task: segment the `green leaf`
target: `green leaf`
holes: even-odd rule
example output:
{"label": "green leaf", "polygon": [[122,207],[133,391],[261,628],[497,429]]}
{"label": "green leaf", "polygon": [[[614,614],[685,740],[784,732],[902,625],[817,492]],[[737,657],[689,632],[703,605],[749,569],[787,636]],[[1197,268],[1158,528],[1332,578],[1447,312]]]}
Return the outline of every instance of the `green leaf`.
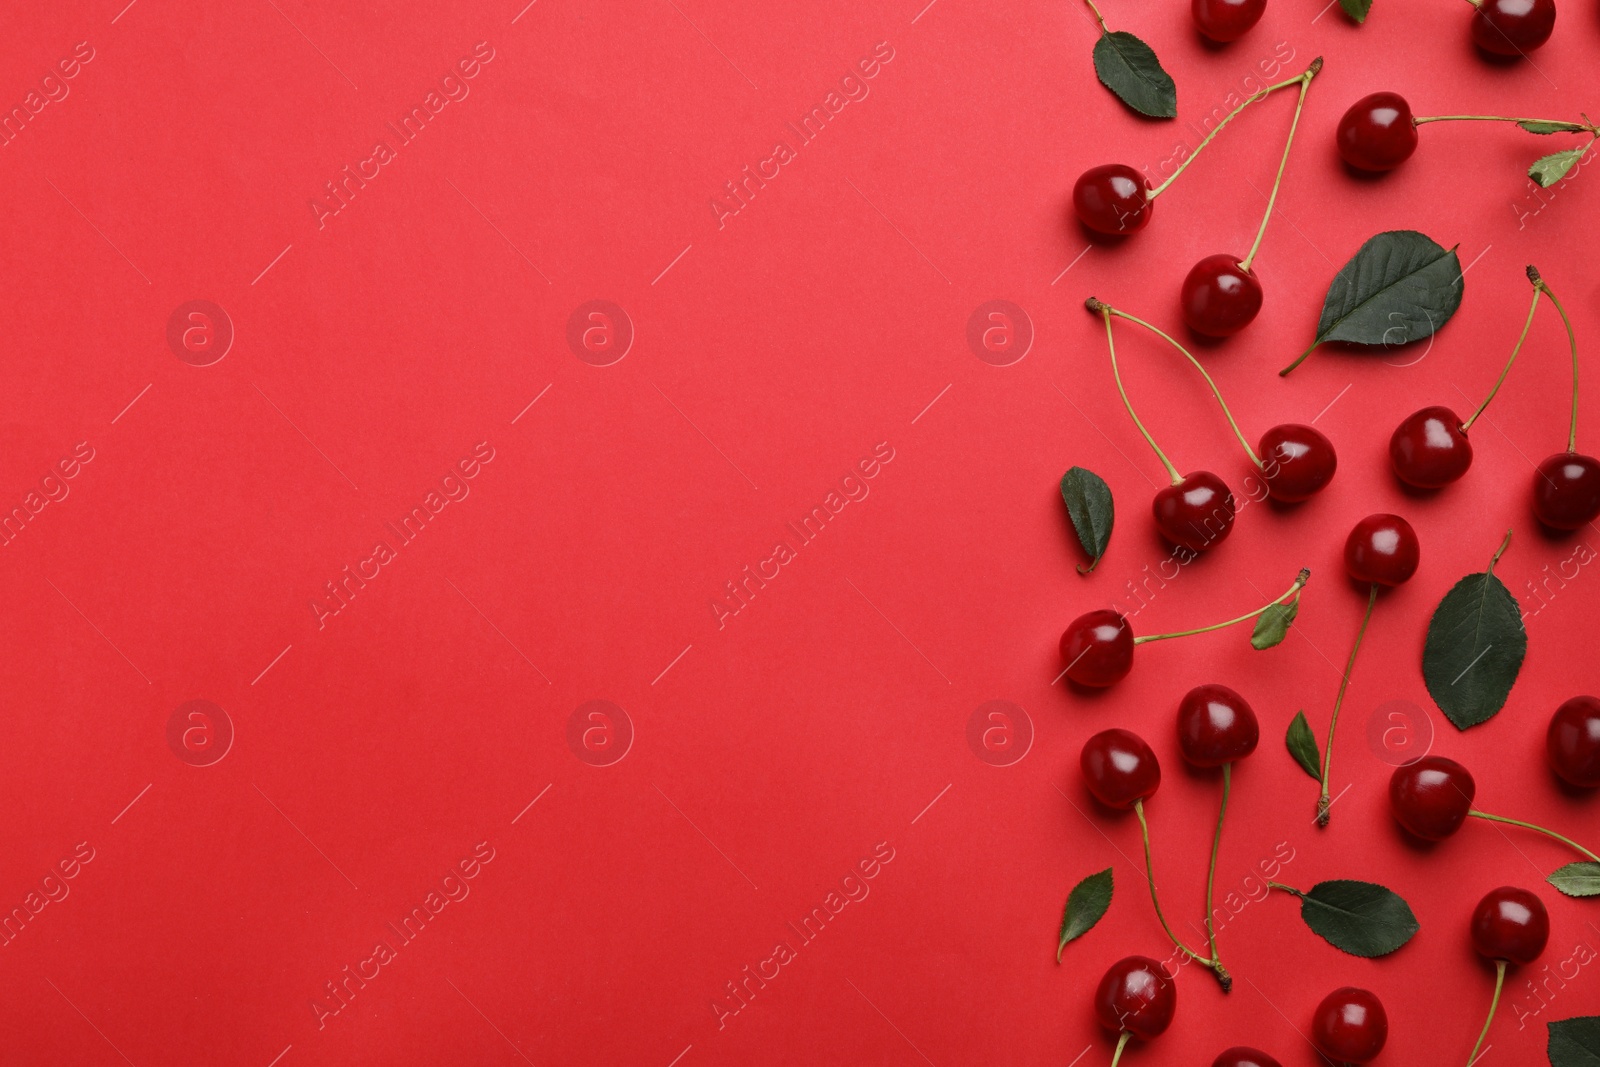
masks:
{"label": "green leaf", "polygon": [[1177,111],[1177,90],[1172,78],[1162,67],[1154,51],[1136,36],[1125,31],[1103,32],[1093,48],[1093,61],[1099,80],[1128,106],[1137,112],[1153,118],[1175,118]]}
{"label": "green leaf", "polygon": [[1426,685],[1436,704],[1457,728],[1463,730],[1489,720],[1503,708],[1520,670],[1527,648],[1527,638],[1518,603],[1491,568],[1487,572],[1464,577],[1441,600],[1429,624],[1423,655],[1423,672]]}
{"label": "green leaf", "polygon": [[1592,862],[1574,862],[1561,867],[1548,877],[1547,881],[1565,895],[1576,897],[1600,896],[1600,864]]}
{"label": "green leaf", "polygon": [[1372,0],[1340,0],[1340,5],[1344,12],[1358,23],[1364,23],[1372,5]]}
{"label": "green leaf", "polygon": [[1419,924],[1405,900],[1384,886],[1353,880],[1333,880],[1318,883],[1308,892],[1300,894],[1302,918],[1311,930],[1340,950],[1364,958],[1386,955],[1402,947],[1419,930]]}
{"label": "green leaf", "polygon": [[1275,646],[1284,640],[1298,612],[1299,595],[1286,603],[1270,605],[1257,619],[1251,639],[1252,646],[1257,650],[1264,650]]}
{"label": "green leaf", "polygon": [[1460,262],[1454,249],[1446,249],[1418,231],[1384,231],[1368,240],[1335,277],[1326,296],[1312,349],[1328,341],[1388,347],[1429,337],[1452,317],[1461,303],[1464,283]]}
{"label": "green leaf", "polygon": [[1106,551],[1112,532],[1114,521],[1114,510],[1112,494],[1106,482],[1096,474],[1084,468],[1073,466],[1062,479],[1060,489],[1075,531],[1084,550],[1092,559],[1087,568],[1079,564],[1078,571],[1082,574],[1092,572]]}
{"label": "green leaf", "polygon": [[1113,872],[1111,867],[1081,880],[1071,891],[1066,903],[1059,935],[1057,962],[1061,960],[1062,951],[1069,942],[1081,936],[1097,924],[1109,907],[1113,893]]}
{"label": "green leaf", "polygon": [[1563,178],[1579,161],[1587,151],[1588,146],[1550,154],[1535,161],[1528,170],[1528,176],[1541,187],[1547,188]]}
{"label": "green leaf", "polygon": [[1600,1016],[1565,1019],[1548,1023],[1548,1038],[1547,1053],[1551,1067],[1600,1067]]}
{"label": "green leaf", "polygon": [[1517,123],[1522,129],[1531,133],[1544,135],[1562,132],[1584,132],[1586,127],[1577,123],[1547,120],[1524,120]]}
{"label": "green leaf", "polygon": [[1317,744],[1303,711],[1297,711],[1287,731],[1286,744],[1289,752],[1302,769],[1314,779],[1320,782],[1321,778],[1320,756]]}

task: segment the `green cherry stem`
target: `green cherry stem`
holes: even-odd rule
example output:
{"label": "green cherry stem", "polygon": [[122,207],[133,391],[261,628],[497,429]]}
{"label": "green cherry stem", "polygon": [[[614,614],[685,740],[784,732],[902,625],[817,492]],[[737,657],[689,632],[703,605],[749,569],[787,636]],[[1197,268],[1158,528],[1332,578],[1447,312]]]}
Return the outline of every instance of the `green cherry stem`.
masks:
{"label": "green cherry stem", "polygon": [[1223,827],[1231,789],[1231,762],[1222,764],[1222,794],[1212,846],[1206,888],[1206,914],[1205,923],[1213,968],[1226,993],[1231,990],[1231,977],[1221,963],[1218,948],[1214,921],[1213,898],[1216,869]]}
{"label": "green cherry stem", "polygon": [[1159,902],[1153,870],[1150,833],[1142,799],[1134,802],[1135,813],[1141,826],[1148,884],[1154,909],[1161,926],[1176,949],[1192,960],[1214,971],[1226,992],[1231,988],[1231,979],[1218,962],[1191,949],[1177,937],[1165,918]]}
{"label": "green cherry stem", "polygon": [[1106,34],[1110,33],[1105,20],[1093,0],[1084,0],[1093,14],[1100,27],[1102,34]]}
{"label": "green cherry stem", "polygon": [[1298,574],[1294,582],[1286,592],[1254,611],[1226,621],[1193,629],[1168,633],[1138,636],[1133,639],[1135,645],[1153,641],[1189,636],[1221,629],[1255,618],[1271,608],[1297,596],[1309,579],[1309,568],[1303,568]]}
{"label": "green cherry stem", "polygon": [[1479,819],[1516,826],[1539,833],[1565,844],[1593,862],[1600,864],[1600,856],[1565,836],[1532,823],[1506,817],[1494,815],[1474,809],[1469,809],[1468,815]]}
{"label": "green cherry stem", "polygon": [[[1462,423],[1460,428],[1463,433],[1467,432],[1496,396],[1518,356],[1528,334],[1541,298],[1545,294],[1540,282],[1534,282],[1534,295],[1521,333],[1499,377],[1490,392],[1469,418]],[[1530,265],[1530,281],[1537,277],[1537,273]]]}
{"label": "green cherry stem", "polygon": [[1316,825],[1326,827],[1329,821],[1331,804],[1329,788],[1333,747],[1338,716],[1364,636],[1370,622],[1380,588],[1377,583],[1373,583],[1370,590],[1368,604],[1343,674],[1330,721],[1327,744],[1323,756],[1321,771],[1321,790],[1317,805]]}
{"label": "green cherry stem", "polygon": [[1479,1052],[1488,1033],[1495,1015],[1501,995],[1507,968],[1507,960],[1496,960],[1497,976],[1493,995],[1487,1018],[1467,1062],[1468,1067],[1473,1067],[1477,1060]]}
{"label": "green cherry stem", "polygon": [[1573,391],[1567,452],[1576,452],[1576,431],[1578,412],[1579,375],[1578,352],[1574,328],[1563,307],[1553,292],[1543,280],[1536,268],[1529,264],[1527,271],[1528,277],[1538,291],[1548,297],[1560,316],[1567,332],[1571,351],[1573,374]]}
{"label": "green cherry stem", "polygon": [[1561,128],[1556,132],[1579,133],[1600,133],[1600,129],[1590,124],[1566,121],[1521,117],[1478,115],[1444,115],[1440,116],[1415,117],[1412,123],[1417,126],[1429,123],[1447,121],[1471,121],[1506,122],[1518,124],[1531,123],[1542,124]]}
{"label": "green cherry stem", "polygon": [[1123,1030],[1120,1034],[1114,1055],[1111,1063],[1111,1067],[1117,1067],[1123,1052],[1132,1037],[1132,1031]]}
{"label": "green cherry stem", "polygon": [[1265,212],[1250,250],[1240,263],[1241,269],[1248,273],[1260,247],[1280,189],[1292,145],[1311,82],[1323,65],[1322,57],[1318,57],[1300,77],[1299,93],[1293,117]]}
{"label": "green cherry stem", "polygon": [[1173,485],[1181,484],[1185,479],[1156,443],[1154,439],[1136,414],[1123,385],[1117,363],[1111,320],[1112,309],[1091,296],[1085,303],[1089,310],[1101,315],[1104,321],[1112,371],[1117,389],[1131,418],[1141,434],[1154,451],[1168,473]]}

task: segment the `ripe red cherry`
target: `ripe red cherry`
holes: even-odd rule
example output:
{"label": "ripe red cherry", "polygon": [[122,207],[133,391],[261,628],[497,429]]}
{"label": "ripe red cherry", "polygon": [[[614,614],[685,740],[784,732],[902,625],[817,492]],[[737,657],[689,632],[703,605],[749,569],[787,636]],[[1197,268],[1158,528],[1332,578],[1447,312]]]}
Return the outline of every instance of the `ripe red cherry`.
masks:
{"label": "ripe red cherry", "polygon": [[1237,761],[1253,753],[1259,741],[1259,727],[1257,717],[1246,700],[1231,688],[1217,684],[1206,684],[1191,689],[1180,702],[1177,721],[1180,750],[1187,762],[1200,767],[1214,767]]}
{"label": "ripe red cherry", "polygon": [[1344,553],[1346,567],[1350,577],[1359,582],[1395,586],[1406,582],[1417,569],[1420,551],[1418,539],[1414,530],[1406,520],[1396,515],[1380,513],[1368,516],[1357,523],[1347,538]]}
{"label": "ripe red cherry", "polygon": [[1106,164],[1086,170],[1076,181],[1073,192],[1073,205],[1078,218],[1091,230],[1110,235],[1126,235],[1138,231],[1149,223],[1154,204],[1149,199],[1149,188],[1142,174],[1132,167],[1124,164]]}
{"label": "ripe red cherry", "polygon": [[1184,477],[1180,483],[1159,490],[1153,502],[1154,521],[1159,531],[1172,544],[1197,552],[1203,552],[1219,544],[1231,531],[1236,511],[1235,499],[1226,484],[1215,474],[1205,471],[1195,471]]}
{"label": "ripe red cherry", "polygon": [[1380,1053],[1386,1042],[1388,1029],[1386,1012],[1377,997],[1369,991],[1352,987],[1344,987],[1329,994],[1316,1009],[1312,1024],[1312,1041],[1324,1055],[1338,1063],[1368,1063]]}
{"label": "ripe red cherry", "polygon": [[1475,782],[1470,772],[1461,764],[1442,756],[1431,755],[1396,769],[1392,776],[1389,789],[1391,810],[1398,822],[1413,835],[1426,840],[1441,840],[1459,830],[1470,810],[1475,794]]}
{"label": "ripe red cherry", "polygon": [[1572,785],[1584,788],[1600,787],[1600,699],[1587,695],[1570,698],[1559,707],[1551,720],[1547,733],[1547,754],[1552,767],[1562,779]]}
{"label": "ripe red cherry", "polygon": [[1175,1012],[1176,985],[1161,963],[1148,957],[1129,956],[1113,964],[1101,980],[1095,993],[1094,1004],[1097,1017],[1107,1030],[1117,1033],[1126,1031],[1145,1039],[1160,1035],[1168,1028]]}
{"label": "ripe red cherry", "polygon": [[1396,93],[1384,91],[1371,94],[1358,101],[1346,111],[1337,128],[1336,141],[1340,155],[1350,166],[1367,171],[1379,172],[1393,169],[1410,157],[1416,149],[1418,136],[1413,114],[1405,98]]}
{"label": "ripe red cherry", "polygon": [[1184,320],[1190,328],[1203,335],[1214,337],[1230,336],[1247,326],[1258,315],[1263,299],[1262,286],[1253,272],[1244,268],[1236,257],[1228,254],[1215,254],[1202,259],[1191,268],[1181,287],[1181,303]]}
{"label": "ripe red cherry", "polygon": [[1391,464],[1397,476],[1405,483],[1420,488],[1439,488],[1461,478],[1472,464],[1473,450],[1460,418],[1448,407],[1430,406],[1419,410],[1403,420],[1393,433],[1389,445]]}
{"label": "ripe red cherry", "polygon": [[1265,1053],[1249,1047],[1237,1046],[1220,1053],[1213,1062],[1212,1067],[1281,1067],[1279,1061]]}
{"label": "ripe red cherry", "polygon": [[1075,619],[1064,632],[1060,641],[1060,650],[1067,678],[1081,685],[1101,688],[1110,686],[1125,676],[1131,668],[1134,646],[1133,632],[1126,619],[1114,610],[1100,609],[1083,614]]}
{"label": "ripe red cherry", "polygon": [[1267,0],[1192,0],[1192,15],[1201,33],[1210,40],[1221,43],[1231,42],[1241,37],[1261,19]]}
{"label": "ripe red cherry", "polygon": [[1111,808],[1126,809],[1154,794],[1159,787],[1161,772],[1155,754],[1144,740],[1130,731],[1114,728],[1093,735],[1085,744],[1080,755],[1080,766],[1092,795]]}
{"label": "ripe red cherry", "polygon": [[1492,890],[1482,898],[1472,914],[1471,935],[1474,947],[1479,954],[1489,959],[1524,965],[1531,963],[1542,953],[1548,940],[1550,929],[1548,914],[1544,905],[1536,895],[1521,888],[1507,886]]}
{"label": "ripe red cherry", "polygon": [[1534,511],[1541,522],[1557,530],[1575,530],[1594,520],[1600,513],[1600,459],[1575,452],[1563,452],[1552,455],[1539,464],[1534,480]]}
{"label": "ripe red cherry", "polygon": [[1337,468],[1337,456],[1330,439],[1309,425],[1282,424],[1271,428],[1262,435],[1257,450],[1262,462],[1262,476],[1271,497],[1282,502],[1300,502],[1317,493],[1330,482]]}
{"label": "ripe red cherry", "polygon": [[1544,44],[1551,35],[1556,16],[1555,0],[1482,0],[1472,18],[1471,29],[1474,42],[1485,51],[1496,55],[1517,56],[1535,50]]}

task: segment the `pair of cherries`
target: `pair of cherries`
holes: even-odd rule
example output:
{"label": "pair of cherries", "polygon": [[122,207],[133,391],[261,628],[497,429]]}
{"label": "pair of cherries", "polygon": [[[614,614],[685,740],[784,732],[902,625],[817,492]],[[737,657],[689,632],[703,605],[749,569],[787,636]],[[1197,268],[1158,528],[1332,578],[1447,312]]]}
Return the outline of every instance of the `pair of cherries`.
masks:
{"label": "pair of cherries", "polygon": [[[1218,768],[1253,754],[1259,742],[1259,722],[1250,704],[1235,690],[1217,683],[1193,687],[1179,703],[1177,729],[1180,750],[1186,761],[1198,768]],[[1161,770],[1155,752],[1139,735],[1122,728],[1109,728],[1089,737],[1080,753],[1080,767],[1087,786],[1096,799],[1112,809],[1127,810],[1154,795],[1161,782]]]}

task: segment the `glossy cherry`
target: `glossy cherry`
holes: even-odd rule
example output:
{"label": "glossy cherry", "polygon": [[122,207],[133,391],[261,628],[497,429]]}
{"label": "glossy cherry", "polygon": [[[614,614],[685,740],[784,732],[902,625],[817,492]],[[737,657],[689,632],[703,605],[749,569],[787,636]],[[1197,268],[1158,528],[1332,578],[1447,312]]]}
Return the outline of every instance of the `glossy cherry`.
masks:
{"label": "glossy cherry", "polygon": [[1187,325],[1196,332],[1211,337],[1225,337],[1233,335],[1253,321],[1262,306],[1263,294],[1261,283],[1253,271],[1244,268],[1237,257],[1225,253],[1207,256],[1195,264],[1184,279],[1180,297],[1183,317]]}
{"label": "glossy cherry", "polygon": [[1473,457],[1473,449],[1459,417],[1451,409],[1441,406],[1430,406],[1419,410],[1402,421],[1391,436],[1389,450],[1391,464],[1397,476],[1404,482],[1417,488],[1439,488],[1457,480],[1469,470]]}
{"label": "glossy cherry", "polygon": [[1191,11],[1194,20],[1201,33],[1210,40],[1221,43],[1231,42],[1238,39],[1255,26],[1264,12],[1267,0],[1192,0]]}
{"label": "glossy cherry", "polygon": [[1533,481],[1534,511],[1541,522],[1554,529],[1565,531],[1578,529],[1600,516],[1600,459],[1571,451],[1553,454],[1539,464]]}
{"label": "glossy cherry", "polygon": [[1431,755],[1396,769],[1392,775],[1389,790],[1391,811],[1398,822],[1410,833],[1425,840],[1440,840],[1455,833],[1467,818],[1475,796],[1475,782],[1470,772],[1460,763],[1442,756]]}
{"label": "glossy cherry", "polygon": [[1296,424],[1280,424],[1269,429],[1261,437],[1258,446],[1262,476],[1272,499],[1287,503],[1302,501],[1316,494],[1332,480],[1337,467],[1337,456],[1331,441],[1312,426]]}
{"label": "glossy cherry", "polygon": [[1357,523],[1347,537],[1344,552],[1345,566],[1350,577],[1358,582],[1392,587],[1406,582],[1416,572],[1420,554],[1418,538],[1412,526],[1404,519],[1396,515],[1380,513],[1368,516]]}
{"label": "glossy cherry", "polygon": [[1388,1028],[1386,1012],[1377,997],[1369,991],[1353,987],[1344,987],[1333,992],[1323,999],[1313,1016],[1311,1037],[1318,1050],[1337,1063],[1363,1064],[1371,1061],[1380,1053],[1386,1043]]}
{"label": "glossy cherry", "polygon": [[1130,809],[1135,803],[1153,795],[1159,787],[1161,776],[1159,764],[1150,746],[1135,733],[1114,727],[1096,734],[1086,740],[1080,756],[1080,766],[1090,792],[1099,800],[1111,808]]}
{"label": "glossy cherry", "polygon": [[1086,170],[1076,181],[1073,192],[1074,211],[1082,223],[1091,230],[1110,235],[1127,235],[1142,229],[1149,223],[1153,209],[1149,186],[1140,171],[1124,164],[1106,164]]}
{"label": "glossy cherry", "polygon": [[1241,1046],[1236,1046],[1223,1051],[1214,1060],[1211,1067],[1281,1067],[1280,1062],[1272,1056],[1252,1048]]}
{"label": "glossy cherry", "polygon": [[1374,93],[1360,99],[1346,111],[1337,128],[1336,141],[1339,153],[1346,163],[1360,170],[1379,172],[1391,170],[1409,158],[1417,148],[1418,136],[1413,114],[1405,98],[1396,93],[1384,91]]}
{"label": "glossy cherry", "polygon": [[1160,962],[1144,956],[1131,956],[1115,962],[1101,979],[1094,996],[1095,1012],[1102,1026],[1114,1033],[1127,1032],[1144,1039],[1156,1037],[1168,1028],[1174,1016],[1176,1003],[1176,984]]}
{"label": "glossy cherry", "polygon": [[1486,52],[1504,56],[1520,56],[1537,49],[1550,38],[1556,18],[1555,0],[1472,0],[1478,7],[1472,17],[1471,30],[1474,42]]}
{"label": "glossy cherry", "polygon": [[1249,703],[1235,690],[1219,684],[1205,684],[1191,689],[1180,702],[1177,718],[1179,745],[1185,760],[1198,767],[1215,767],[1234,762],[1253,753],[1259,742],[1259,726],[1257,718]]}
{"label": "glossy cherry", "polygon": [[1098,688],[1108,687],[1127,675],[1131,668],[1134,648],[1134,636],[1126,618],[1113,610],[1099,609],[1080,616],[1071,623],[1060,639],[1060,650],[1067,677],[1078,684]]}
{"label": "glossy cherry", "polygon": [[1570,698],[1557,709],[1548,727],[1546,741],[1547,754],[1553,770],[1567,783],[1582,788],[1600,788],[1600,699],[1586,695]]}
{"label": "glossy cherry", "polygon": [[1197,552],[1203,552],[1221,543],[1231,531],[1237,509],[1235,499],[1226,484],[1216,475],[1207,471],[1195,471],[1182,478],[1181,482],[1166,487],[1159,491],[1153,501],[1153,515],[1158,531],[1172,544]]}
{"label": "glossy cherry", "polygon": [[1523,965],[1531,963],[1539,957],[1547,944],[1550,928],[1548,913],[1542,901],[1533,893],[1517,887],[1506,886],[1492,890],[1484,896],[1474,910],[1471,921],[1471,936],[1475,950],[1485,958]]}

